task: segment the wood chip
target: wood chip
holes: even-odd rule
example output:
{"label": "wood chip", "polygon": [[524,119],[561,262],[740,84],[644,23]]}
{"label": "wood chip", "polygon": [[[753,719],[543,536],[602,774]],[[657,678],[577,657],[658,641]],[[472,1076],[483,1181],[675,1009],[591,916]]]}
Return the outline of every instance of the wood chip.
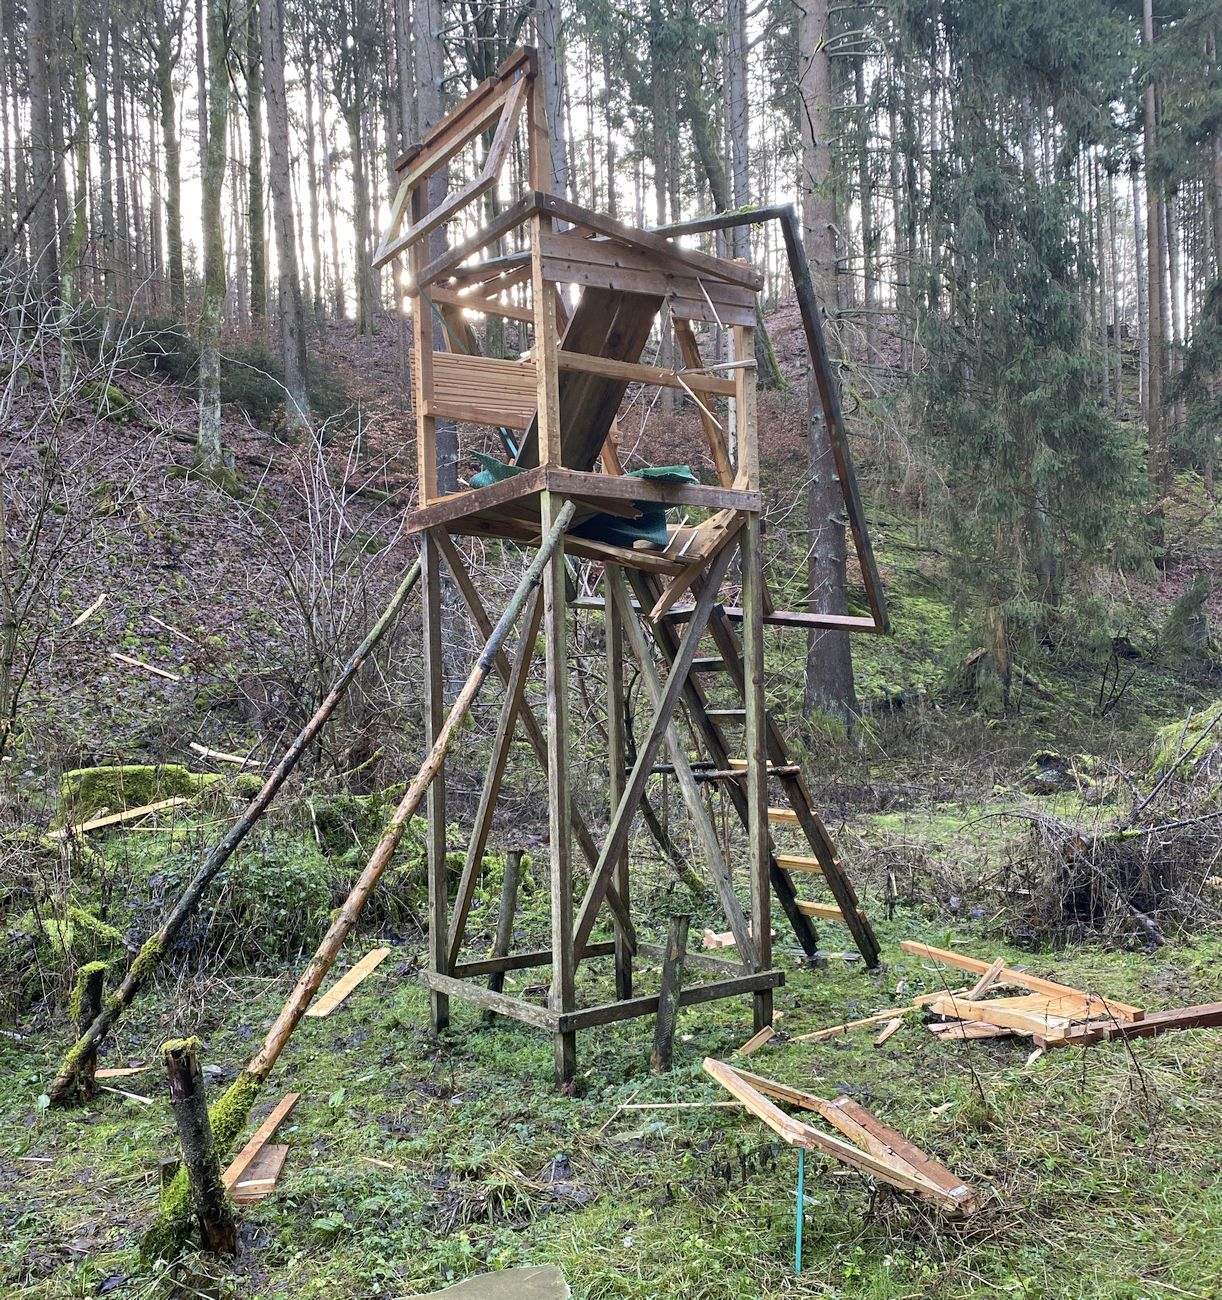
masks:
{"label": "wood chip", "polygon": [[899,1030],[903,1022],[901,1018],[897,1017],[889,1021],[881,1032],[874,1038],[874,1047],[882,1046],[894,1034]]}

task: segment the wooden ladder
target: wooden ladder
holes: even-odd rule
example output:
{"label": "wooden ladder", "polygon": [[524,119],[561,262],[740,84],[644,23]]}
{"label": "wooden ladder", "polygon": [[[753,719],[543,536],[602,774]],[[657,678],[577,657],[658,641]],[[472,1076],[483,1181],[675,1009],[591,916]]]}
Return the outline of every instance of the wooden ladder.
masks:
{"label": "wooden ladder", "polygon": [[[859,952],[869,967],[878,965],[879,943],[837,854],[835,844],[814,807],[801,774],[791,758],[787,743],[770,710],[765,711],[765,740],[771,780],[779,782],[788,806],[769,807],[769,870],[773,890],[806,954],[813,957],[819,948],[811,917],[844,921]],[[727,740],[726,728],[741,724],[745,715],[745,680],[741,640],[720,604],[713,609],[707,632],[715,641],[718,654],[695,659],[681,694],[692,724],[716,767],[725,771],[742,764],[734,756],[737,747]],[[703,678],[712,674],[724,676],[738,697],[739,706],[733,709],[710,705]],[[653,626],[655,640],[668,663],[672,666],[679,642],[675,621],[664,617]],[[660,588],[656,577],[635,569],[626,572],[643,609],[651,608]],[[792,873],[822,878],[835,901],[821,902],[798,897]],[[779,827],[792,827],[803,833],[813,857],[778,851],[775,834]],[[748,818],[747,795],[741,782],[731,779],[725,782],[726,791],[745,827]]]}

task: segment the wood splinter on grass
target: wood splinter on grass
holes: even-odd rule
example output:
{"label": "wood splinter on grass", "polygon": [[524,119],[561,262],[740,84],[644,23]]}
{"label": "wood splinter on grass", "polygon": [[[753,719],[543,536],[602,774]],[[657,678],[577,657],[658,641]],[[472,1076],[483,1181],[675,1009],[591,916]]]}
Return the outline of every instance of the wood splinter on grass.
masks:
{"label": "wood splinter on grass", "polygon": [[889,1021],[878,1035],[874,1038],[874,1046],[879,1047],[886,1043],[889,1038],[899,1030],[903,1022],[901,1018],[897,1016]]}
{"label": "wood splinter on grass", "polygon": [[734,1055],[738,1057],[744,1057],[750,1055],[770,1041],[775,1036],[776,1032],[773,1025],[769,1024],[760,1030],[738,1048]]}
{"label": "wood splinter on grass", "polygon": [[371,951],[347,972],[337,983],[306,1010],[305,1015],[310,1018],[324,1018],[336,1010],[391,952],[390,947],[379,947]]}

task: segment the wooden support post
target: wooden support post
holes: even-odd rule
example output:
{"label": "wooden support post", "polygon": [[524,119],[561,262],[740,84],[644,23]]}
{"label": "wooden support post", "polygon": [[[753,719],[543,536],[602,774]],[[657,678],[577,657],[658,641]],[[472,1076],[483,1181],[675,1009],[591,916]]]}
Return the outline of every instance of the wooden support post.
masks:
{"label": "wooden support post", "polygon": [[[493,947],[493,956],[499,958],[507,957],[510,951],[517,900],[519,879],[523,853],[521,849],[511,849],[506,853],[497,926]],[[496,994],[502,992],[504,984],[504,970],[491,972],[488,979],[488,989]],[[489,1022],[495,1021],[495,1013],[488,1009],[484,1014],[484,1019]]]}
{"label": "wooden support post", "polygon": [[[428,790],[426,803],[429,936],[429,969],[440,974],[449,974],[448,929],[449,876],[447,863],[445,770],[443,756]],[[422,551],[424,586],[422,627],[425,655],[424,742],[427,749],[432,750],[441,731],[445,709],[442,627],[440,552],[435,539],[426,534]],[[430,995],[430,1018],[433,1031],[438,1033],[449,1024],[449,1001],[444,993],[432,991]],[[417,337],[422,333],[422,322],[417,321]],[[432,348],[430,330],[426,347]]]}
{"label": "wooden support post", "polygon": [[[413,382],[417,432],[417,455],[419,507],[426,506],[440,495],[436,449],[436,418],[428,413],[434,395],[433,374],[433,350],[434,332],[428,300],[417,293],[413,307]],[[410,257],[411,274],[415,283],[419,283],[429,256],[429,240],[420,240],[412,245]],[[425,217],[428,204],[428,182],[422,182],[413,189],[410,196],[411,221],[413,225]]]}
{"label": "wooden support post", "polygon": [[[74,1027],[79,1039],[84,1039],[89,1028],[101,1013],[103,988],[107,968],[105,962],[97,961],[82,966],[78,972],[71,1000]],[[95,1076],[97,1061],[97,1044],[86,1044],[80,1055],[75,1081],[79,1101],[89,1101],[95,1094]]]}
{"label": "wooden support post", "polygon": [[[751,514],[740,535],[741,569],[744,614],[743,629],[744,700],[746,712],[745,737],[748,847],[747,862],[750,888],[752,933],[756,941],[761,968],[772,965],[771,886],[771,854],[768,815],[768,760],[766,740],[766,703],[764,691],[763,608],[763,580],[760,549],[760,516]],[[758,992],[753,999],[754,1026],[757,1031],[772,1023],[773,1012],[771,989]],[[744,437],[753,442],[753,430],[743,430]]]}
{"label": "wooden support post", "polygon": [[[566,648],[566,573],[562,546],[556,548],[544,572],[544,637],[547,699],[548,784],[550,859],[551,932],[553,960],[549,1008],[560,1016],[575,1009],[575,967],[572,865],[571,860],[571,796],[569,786],[568,674]],[[564,1086],[576,1075],[576,1037],[573,1031],[557,1031],[554,1037],[554,1058],[557,1083]],[[550,492],[541,493],[542,528],[549,529],[562,501]],[[540,421],[540,448],[546,446],[544,422]]]}
{"label": "wooden support post", "polygon": [[[736,488],[753,490],[759,488],[759,455],[756,413],[756,373],[754,367],[744,367],[734,370],[734,403],[736,438],[735,461],[736,475],[734,483]],[[745,326],[733,326],[734,357],[736,361],[754,360],[754,328]]]}
{"label": "wooden support post", "polygon": [[237,1247],[237,1231],[232,1208],[222,1181],[220,1162],[216,1151],[204,1093],[204,1084],[197,1057],[198,1039],[168,1041],[162,1048],[169,1084],[170,1099],[177,1127],[190,1190],[191,1202],[206,1248],[216,1254],[235,1254]]}
{"label": "wooden support post", "polygon": [[676,1027],[690,920],[690,914],[677,914],[670,918],[666,951],[663,965],[653,1046],[650,1061],[651,1071],[656,1074],[668,1071],[672,1062],[674,1036]]}
{"label": "wooden support post", "polygon": [[[622,795],[627,754],[623,662],[623,624],[618,605],[611,595],[610,584],[622,582],[618,566],[606,565],[604,569],[604,604],[606,667],[608,756],[608,799],[612,816]],[[616,995],[618,999],[631,998],[633,985],[632,954],[617,930],[615,956]],[[614,884],[623,907],[630,907],[629,854],[626,845],[620,854],[614,874]]]}

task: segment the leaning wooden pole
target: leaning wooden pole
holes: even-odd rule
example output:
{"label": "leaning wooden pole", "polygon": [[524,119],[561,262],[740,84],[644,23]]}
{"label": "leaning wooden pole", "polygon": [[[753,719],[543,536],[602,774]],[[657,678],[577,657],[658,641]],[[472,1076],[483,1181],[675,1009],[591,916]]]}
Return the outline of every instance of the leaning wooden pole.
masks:
{"label": "leaning wooden pole", "polygon": [[254,826],[332,714],[364,663],[394,623],[420,577],[420,560],[413,563],[381,615],[344,666],[324,701],[294,740],[260,790],[219,843],[210,852],[155,935],[145,942],[115,993],[105,1000],[101,1009],[62,1060],[58,1074],[47,1091],[52,1104],[66,1105],[81,1096],[81,1074],[96,1055],[100,1044],[150,978],[187,920],[192,916],[208,886]]}
{"label": "leaning wooden pole", "polygon": [[486,678],[495,668],[497,654],[534,588],[540,583],[547,562],[559,543],[576,509],[575,502],[566,502],[542,541],[538,553],[520,581],[508,605],[456,699],[430,751],[404,795],[362,873],[267,1034],[261,1048],[211,1110],[218,1151],[225,1156],[241,1132],[261,1088],[338,955],[361,912],[392,859],[413,815],[417,811]]}

